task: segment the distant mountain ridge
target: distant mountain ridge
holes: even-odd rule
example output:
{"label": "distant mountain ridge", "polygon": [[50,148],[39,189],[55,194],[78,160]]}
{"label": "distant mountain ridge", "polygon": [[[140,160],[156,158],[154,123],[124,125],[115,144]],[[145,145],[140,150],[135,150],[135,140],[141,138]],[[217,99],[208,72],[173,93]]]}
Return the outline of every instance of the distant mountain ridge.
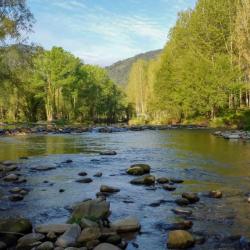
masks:
{"label": "distant mountain ridge", "polygon": [[107,73],[108,71],[109,76],[113,81],[122,86],[124,86],[127,84],[129,76],[129,73],[134,62],[135,62],[139,59],[150,60],[155,58],[160,55],[161,51],[162,53],[162,48],[158,50],[150,51],[145,53],[139,54],[133,57],[123,60],[119,61],[115,63],[110,66],[106,67]]}

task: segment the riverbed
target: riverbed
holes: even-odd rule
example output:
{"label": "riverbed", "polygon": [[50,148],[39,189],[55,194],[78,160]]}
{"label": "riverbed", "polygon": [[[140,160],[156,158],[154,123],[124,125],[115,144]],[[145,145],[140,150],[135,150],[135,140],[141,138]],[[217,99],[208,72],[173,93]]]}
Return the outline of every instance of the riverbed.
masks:
{"label": "riverbed", "polygon": [[[233,249],[241,241],[250,240],[250,204],[246,201],[250,194],[250,142],[239,140],[227,140],[215,136],[208,130],[203,130],[175,129],[177,130],[147,131],[134,131],[111,133],[92,133],[57,135],[29,135],[9,137],[0,137],[0,161],[9,160],[18,161],[20,168],[19,173],[27,179],[27,183],[19,185],[30,190],[29,194],[21,201],[14,203],[8,200],[9,191],[15,185],[1,182],[0,217],[19,215],[31,219],[34,224],[65,222],[69,216],[68,208],[74,203],[90,198],[94,198],[102,183],[120,188],[120,192],[109,197],[112,212],[111,220],[131,215],[136,216],[141,222],[141,233],[129,242],[127,249],[156,250],[165,250],[169,224],[180,221],[180,217],[175,214],[170,210],[177,207],[174,201],[185,191],[198,192],[201,201],[187,207],[194,212],[189,219],[193,221],[193,228],[189,231],[203,236],[207,239],[203,245],[197,245],[192,249]],[[168,192],[157,185],[153,187],[135,186],[129,183],[133,177],[126,174],[126,169],[131,165],[137,163],[145,163],[151,165],[151,173],[157,177],[165,177],[183,179],[185,183],[177,184],[175,192]],[[78,172],[86,171],[93,182],[88,184],[77,183]],[[206,198],[205,193],[211,190],[221,190],[224,198],[218,199]],[[39,165],[45,165],[57,167],[49,171],[31,171],[31,168]],[[112,156],[103,156],[98,153],[112,149],[118,153]],[[102,178],[92,177],[97,172],[103,172]],[[62,163],[70,159],[72,163]],[[29,157],[21,161],[20,157]],[[65,192],[58,192],[63,188]],[[157,207],[151,204],[158,203]]]}

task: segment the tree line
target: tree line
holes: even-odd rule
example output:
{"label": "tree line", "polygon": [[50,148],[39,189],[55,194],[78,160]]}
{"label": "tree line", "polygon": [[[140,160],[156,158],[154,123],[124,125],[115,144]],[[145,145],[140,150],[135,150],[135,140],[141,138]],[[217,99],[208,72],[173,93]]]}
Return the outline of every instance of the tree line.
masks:
{"label": "tree line", "polygon": [[[31,30],[34,19],[27,6],[25,0],[9,0],[3,2],[0,6],[0,105],[0,121],[19,122],[28,121],[33,122],[45,120],[49,122],[57,120],[61,121],[78,122],[103,122],[112,123],[120,121],[126,121],[129,116],[130,110],[126,101],[124,93],[108,76],[105,70],[100,67],[84,64],[83,61],[63,49],[59,47],[53,47],[50,51],[37,46],[23,45],[24,40],[23,36]],[[15,41],[15,44],[10,45],[8,41]]]}
{"label": "tree line", "polygon": [[220,117],[228,122],[244,111],[249,117],[250,101],[250,0],[198,0],[194,9],[190,9],[179,14],[176,24],[170,31],[168,39],[160,58],[149,62],[138,60],[132,67],[127,87],[127,94],[130,101],[135,107],[137,119],[151,122],[178,123],[197,119],[221,122]]}

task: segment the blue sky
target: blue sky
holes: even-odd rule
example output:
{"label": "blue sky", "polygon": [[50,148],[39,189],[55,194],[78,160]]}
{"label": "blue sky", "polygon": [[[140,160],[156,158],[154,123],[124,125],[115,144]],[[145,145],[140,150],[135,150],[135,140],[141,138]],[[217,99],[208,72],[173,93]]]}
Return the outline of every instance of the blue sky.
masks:
{"label": "blue sky", "polygon": [[34,30],[30,37],[30,41],[43,46],[48,49],[54,46],[60,46],[82,59],[87,63],[96,64],[103,66],[109,65],[119,60],[127,58],[146,51],[162,48],[166,42],[169,29],[175,24],[178,12],[185,9],[194,7],[196,0],[28,0],[28,5],[36,19]]}

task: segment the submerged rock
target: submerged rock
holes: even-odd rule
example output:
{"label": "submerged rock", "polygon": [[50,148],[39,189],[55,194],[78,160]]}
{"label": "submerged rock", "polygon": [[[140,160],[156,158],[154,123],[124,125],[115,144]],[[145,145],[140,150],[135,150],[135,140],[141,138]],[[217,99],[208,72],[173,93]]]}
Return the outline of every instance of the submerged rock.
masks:
{"label": "submerged rock", "polygon": [[173,249],[183,249],[191,247],[195,244],[195,241],[193,237],[189,232],[182,230],[173,230],[175,231],[170,231],[168,237],[167,244],[168,248]]}
{"label": "submerged rock", "polygon": [[87,173],[85,172],[79,172],[78,175],[81,176],[87,176]]}
{"label": "submerged rock", "polygon": [[107,155],[108,156],[117,155],[117,152],[113,151],[103,151],[105,152],[100,152],[100,155]]}
{"label": "submerged rock", "polygon": [[47,171],[56,169],[56,167],[51,165],[52,166],[47,165],[49,166],[40,165],[42,166],[36,166],[31,168],[31,170],[36,171]]}
{"label": "submerged rock", "polygon": [[187,210],[181,209],[175,208],[177,209],[172,209],[173,212],[178,215],[183,215],[188,216],[192,215],[192,211],[191,210]]}
{"label": "submerged rock", "polygon": [[107,219],[109,216],[111,212],[110,211],[110,203],[104,200],[95,199],[93,200],[88,200],[81,203],[76,206],[75,207],[72,213],[70,220],[70,222],[79,222],[83,218],[89,219],[97,222],[100,220]]}
{"label": "submerged rock", "polygon": [[18,178],[18,175],[14,174],[10,174],[8,175],[3,178],[4,180],[4,181],[8,182],[12,182],[18,180],[19,176]]}
{"label": "submerged rock", "polygon": [[97,173],[92,176],[96,177],[102,177],[102,172],[97,172]]}
{"label": "submerged rock", "polygon": [[10,196],[9,195],[9,200],[12,201],[16,202],[14,201],[20,201],[24,199],[24,196],[20,194],[14,194]]}
{"label": "submerged rock", "polygon": [[141,227],[140,223],[137,218],[131,217],[126,217],[128,218],[121,219],[116,221],[111,224],[111,228],[112,228],[119,233],[130,232],[132,232],[139,231]]}
{"label": "submerged rock", "polygon": [[115,187],[105,185],[101,185],[100,190],[100,192],[109,193],[113,193],[120,192],[120,189]]}
{"label": "submerged rock", "polygon": [[173,183],[179,184],[184,182],[184,180],[180,179],[171,178],[170,181]]}
{"label": "submerged rock", "polygon": [[131,166],[130,167],[127,171],[127,174],[134,175],[142,175],[150,173],[150,169],[151,169],[149,165],[145,164],[135,164]]}
{"label": "submerged rock", "polygon": [[185,220],[183,221],[171,224],[172,225],[168,228],[171,230],[187,230],[191,228],[192,228],[193,224],[193,222],[188,220]]}
{"label": "submerged rock", "polygon": [[77,244],[77,240],[81,232],[81,229],[79,225],[75,224],[74,224],[64,232],[57,240],[55,244],[58,246],[66,248],[67,247],[72,247],[76,245]]}
{"label": "submerged rock", "polygon": [[77,180],[76,181],[76,182],[81,183],[91,183],[93,180],[90,178],[82,178]]}
{"label": "submerged rock", "polygon": [[152,175],[144,175],[146,176],[139,177],[134,179],[130,181],[131,184],[138,185],[151,185],[155,184],[155,177]]}
{"label": "submerged rock", "polygon": [[180,198],[175,200],[176,204],[178,204],[180,206],[186,206],[190,204],[189,200],[185,198]]}

